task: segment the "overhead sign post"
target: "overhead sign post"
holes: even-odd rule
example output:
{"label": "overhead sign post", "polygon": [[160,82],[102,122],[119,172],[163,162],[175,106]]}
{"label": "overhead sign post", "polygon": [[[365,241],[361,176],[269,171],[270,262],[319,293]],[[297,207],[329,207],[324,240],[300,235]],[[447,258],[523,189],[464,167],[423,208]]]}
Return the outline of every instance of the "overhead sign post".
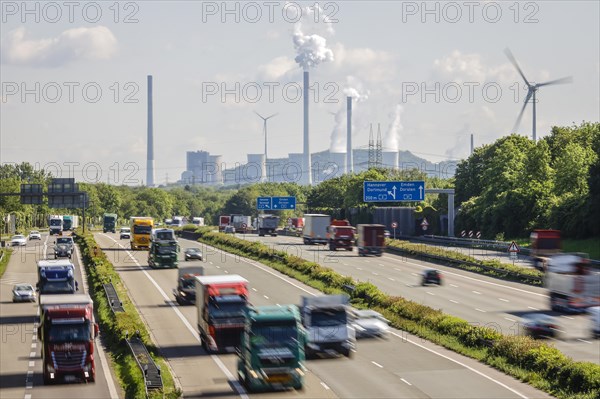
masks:
{"label": "overhead sign post", "polygon": [[365,181],[363,184],[363,202],[390,202],[413,201],[424,201],[425,185],[424,181]]}

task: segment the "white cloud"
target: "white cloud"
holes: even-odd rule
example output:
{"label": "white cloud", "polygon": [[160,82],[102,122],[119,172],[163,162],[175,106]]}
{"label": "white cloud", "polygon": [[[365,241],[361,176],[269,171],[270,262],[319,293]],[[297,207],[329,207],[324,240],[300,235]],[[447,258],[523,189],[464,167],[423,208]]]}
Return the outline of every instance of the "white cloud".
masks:
{"label": "white cloud", "polygon": [[471,54],[464,54],[457,50],[455,50],[448,56],[439,59],[435,59],[433,65],[433,75],[434,79],[439,80],[451,81],[459,83],[470,82],[477,82],[481,83],[486,82],[508,83],[515,82],[517,77],[514,67],[508,62],[495,66],[487,66],[482,59],[481,55],[475,53]]}
{"label": "white cloud", "polygon": [[262,81],[278,81],[284,78],[289,77],[288,75],[297,68],[297,64],[293,59],[286,56],[280,56],[273,59],[269,62],[258,67],[258,79]]}
{"label": "white cloud", "polygon": [[395,73],[393,61],[393,57],[389,52],[376,50],[369,48],[348,48],[338,42],[333,48],[335,56],[333,63],[336,69],[342,69],[367,81],[372,82],[383,82],[392,79]]}
{"label": "white cloud", "polygon": [[2,42],[2,59],[4,63],[40,67],[58,67],[79,60],[104,60],[109,59],[116,53],[117,41],[111,30],[103,26],[89,28],[75,28],[64,31],[56,37],[37,39],[28,39],[25,27],[20,27],[9,32]]}

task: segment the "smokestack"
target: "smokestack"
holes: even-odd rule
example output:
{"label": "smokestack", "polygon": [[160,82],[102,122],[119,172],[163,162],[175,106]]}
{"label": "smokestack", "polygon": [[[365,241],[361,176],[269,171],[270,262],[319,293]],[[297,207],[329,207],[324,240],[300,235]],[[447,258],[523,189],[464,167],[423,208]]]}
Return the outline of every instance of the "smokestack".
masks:
{"label": "smokestack", "polygon": [[471,134],[471,149],[470,154],[472,155],[474,151],[474,136],[475,135]]}
{"label": "smokestack", "polygon": [[311,161],[311,157],[309,143],[309,72],[305,69],[303,76],[303,82],[304,86],[303,91],[304,121],[304,157],[303,174],[306,174],[303,179],[306,184],[310,185],[312,184]]}
{"label": "smokestack", "polygon": [[347,96],[347,142],[346,165],[346,173],[354,173],[353,166],[352,140],[352,97]]}
{"label": "smokestack", "polygon": [[152,79],[152,75],[147,75],[148,97],[148,116],[147,125],[147,171],[146,184],[149,188],[154,186],[154,164],[153,141],[153,108]]}

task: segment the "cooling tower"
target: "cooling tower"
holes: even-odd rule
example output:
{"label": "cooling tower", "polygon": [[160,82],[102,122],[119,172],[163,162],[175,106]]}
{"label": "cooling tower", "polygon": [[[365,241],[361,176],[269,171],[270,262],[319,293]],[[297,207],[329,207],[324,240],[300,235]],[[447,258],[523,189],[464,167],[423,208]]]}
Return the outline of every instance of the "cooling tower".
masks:
{"label": "cooling tower", "polygon": [[386,151],[382,152],[382,161],[383,165],[381,165],[385,168],[398,169],[399,165],[399,155],[397,151]]}

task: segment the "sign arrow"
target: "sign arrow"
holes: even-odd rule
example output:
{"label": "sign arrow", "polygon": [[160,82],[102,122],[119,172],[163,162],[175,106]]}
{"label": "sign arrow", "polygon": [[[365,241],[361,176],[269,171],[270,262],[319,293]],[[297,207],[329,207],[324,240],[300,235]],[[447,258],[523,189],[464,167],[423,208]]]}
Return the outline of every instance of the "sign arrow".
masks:
{"label": "sign arrow", "polygon": [[423,197],[424,199],[423,192],[423,186],[421,186],[423,185],[419,186],[419,191],[421,200]]}
{"label": "sign arrow", "polygon": [[392,196],[395,200],[396,198],[396,187],[394,184],[393,189],[393,193],[392,191],[388,191],[388,194]]}

